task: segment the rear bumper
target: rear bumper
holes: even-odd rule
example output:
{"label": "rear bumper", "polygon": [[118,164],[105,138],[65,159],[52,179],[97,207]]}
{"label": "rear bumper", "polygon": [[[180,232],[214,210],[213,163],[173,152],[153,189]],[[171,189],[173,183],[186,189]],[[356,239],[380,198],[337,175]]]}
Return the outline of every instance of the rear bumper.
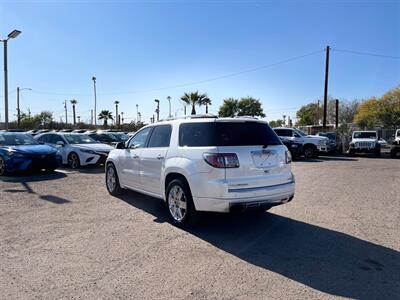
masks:
{"label": "rear bumper", "polygon": [[[224,198],[213,198],[193,197],[193,199],[196,210],[201,211],[224,212],[228,212],[236,210],[241,210],[256,206],[273,206],[287,203],[293,199],[295,191],[295,181],[287,183],[273,186],[244,189],[230,189],[228,192],[228,197]],[[229,198],[229,194],[233,195]]]}

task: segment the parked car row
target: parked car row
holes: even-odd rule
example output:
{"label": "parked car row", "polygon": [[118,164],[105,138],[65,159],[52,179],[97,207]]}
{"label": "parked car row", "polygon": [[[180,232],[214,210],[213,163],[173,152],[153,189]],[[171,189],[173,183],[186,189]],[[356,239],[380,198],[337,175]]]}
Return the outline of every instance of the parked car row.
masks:
{"label": "parked car row", "polygon": [[[121,141],[125,141],[129,138],[125,133],[117,132],[92,132],[89,134],[95,137],[95,139],[84,133],[71,132],[71,130],[51,131],[49,130],[33,132],[23,132],[15,130],[13,131],[0,131],[0,176],[10,173],[31,170],[43,170],[50,172],[63,165],[67,165],[71,168],[75,169],[83,166],[104,164],[109,152],[115,147],[111,146]],[[110,136],[110,144],[101,143],[96,137],[103,135]]]}

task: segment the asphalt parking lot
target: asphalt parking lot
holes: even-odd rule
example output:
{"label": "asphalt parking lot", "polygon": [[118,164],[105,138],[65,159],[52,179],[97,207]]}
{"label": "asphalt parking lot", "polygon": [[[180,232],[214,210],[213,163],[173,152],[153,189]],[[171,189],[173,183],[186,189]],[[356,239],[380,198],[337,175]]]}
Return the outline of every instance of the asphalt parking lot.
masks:
{"label": "asphalt parking lot", "polygon": [[78,171],[62,170],[52,174],[9,177],[0,180],[0,299],[27,298],[53,299],[68,298],[85,298],[98,299],[121,298],[200,299],[207,298],[230,299],[266,299],[333,298],[337,296],[360,299],[399,299],[400,288],[400,160],[359,157],[354,158],[333,157],[292,163],[297,180],[296,195],[291,203],[271,209],[269,213],[232,215],[206,214],[198,226],[189,230],[181,230],[170,225],[161,201],[129,191],[119,198],[109,196],[105,188],[103,170],[91,168]]}

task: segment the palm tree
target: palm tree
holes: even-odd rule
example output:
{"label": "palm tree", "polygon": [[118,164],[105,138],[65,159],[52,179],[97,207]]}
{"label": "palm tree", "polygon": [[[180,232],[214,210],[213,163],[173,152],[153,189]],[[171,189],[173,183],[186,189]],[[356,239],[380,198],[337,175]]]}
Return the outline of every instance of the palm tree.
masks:
{"label": "palm tree", "polygon": [[75,105],[77,104],[77,100],[73,99],[69,101],[71,102],[70,103],[72,104],[73,110],[73,124],[76,125],[76,118]]}
{"label": "palm tree", "polygon": [[119,125],[119,121],[118,108],[118,104],[120,103],[119,101],[115,101],[114,103],[116,107],[116,113],[115,117],[116,117],[115,125],[117,126]]}
{"label": "palm tree", "polygon": [[103,120],[103,125],[106,127],[108,125],[108,121],[109,119],[113,120],[113,117],[111,111],[107,110],[103,110],[99,113],[98,118],[98,119]]}
{"label": "palm tree", "polygon": [[191,114],[195,116],[196,112],[195,106],[197,105],[199,106],[206,105],[206,113],[208,113],[208,105],[211,105],[211,100],[206,96],[208,95],[204,93],[200,95],[198,91],[194,92],[186,93],[181,97],[181,99],[185,104],[190,105],[192,106],[192,110]]}

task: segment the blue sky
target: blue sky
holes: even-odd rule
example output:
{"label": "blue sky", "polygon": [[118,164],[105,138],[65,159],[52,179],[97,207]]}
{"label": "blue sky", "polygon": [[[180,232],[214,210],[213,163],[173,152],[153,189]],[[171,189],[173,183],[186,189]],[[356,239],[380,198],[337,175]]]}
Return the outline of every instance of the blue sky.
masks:
{"label": "blue sky", "polygon": [[[146,122],[153,113],[155,108],[154,98],[161,99],[161,118],[168,115],[167,95],[172,97],[172,113],[182,114],[182,105],[179,99],[183,92],[197,90],[208,93],[213,102],[211,112],[216,113],[224,97],[253,96],[261,100],[268,119],[276,119],[284,114],[294,116],[299,106],[323,97],[325,52],[321,51],[328,45],[332,46],[329,87],[329,94],[336,98],[350,100],[382,95],[386,91],[400,84],[400,60],[335,51],[339,49],[400,56],[400,1],[155,1],[0,1],[0,36],[5,37],[13,28],[23,31],[18,38],[9,42],[9,78],[10,118],[14,119],[16,104],[16,86],[32,88],[32,91],[22,91],[21,108],[25,112],[29,107],[34,114],[42,110],[51,110],[58,121],[63,114],[63,100],[78,99],[77,111],[83,121],[89,121],[93,100],[92,75],[97,76],[98,98],[98,110],[107,109],[114,111],[113,101],[118,100],[128,122],[136,117],[136,103]],[[285,63],[217,80],[172,88],[163,88],[201,81],[271,64],[320,50],[320,52]],[[4,121],[4,90],[1,84],[0,113]],[[3,83],[3,73],[0,78]]]}

